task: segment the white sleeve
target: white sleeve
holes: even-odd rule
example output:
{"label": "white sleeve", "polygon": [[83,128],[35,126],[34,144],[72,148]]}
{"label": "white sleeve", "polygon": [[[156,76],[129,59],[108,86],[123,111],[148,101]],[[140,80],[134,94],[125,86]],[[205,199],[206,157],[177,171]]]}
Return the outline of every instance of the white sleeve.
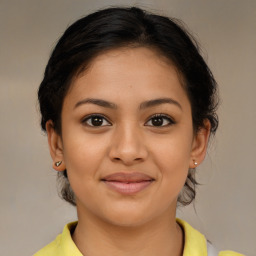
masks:
{"label": "white sleeve", "polygon": [[207,240],[207,255],[210,256],[218,256],[218,252],[214,246],[209,242]]}

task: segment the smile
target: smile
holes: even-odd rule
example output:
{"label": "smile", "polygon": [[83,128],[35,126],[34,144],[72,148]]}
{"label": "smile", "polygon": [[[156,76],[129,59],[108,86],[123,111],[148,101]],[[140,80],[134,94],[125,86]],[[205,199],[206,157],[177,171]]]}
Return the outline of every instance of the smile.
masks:
{"label": "smile", "polygon": [[102,179],[103,182],[111,189],[122,194],[127,195],[131,195],[139,192],[151,185],[154,180],[154,179],[147,175],[140,173],[116,173],[107,176]]}

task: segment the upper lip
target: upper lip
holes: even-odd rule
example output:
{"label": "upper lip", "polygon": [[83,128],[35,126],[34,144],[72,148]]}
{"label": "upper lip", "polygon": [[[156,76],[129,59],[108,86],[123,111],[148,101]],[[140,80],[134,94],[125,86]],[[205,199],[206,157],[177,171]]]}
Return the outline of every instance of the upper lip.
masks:
{"label": "upper lip", "polygon": [[144,174],[145,173],[135,172],[131,173],[117,172],[119,173],[114,173],[106,176],[103,178],[101,179],[104,181],[108,181],[125,182],[136,182],[149,181],[153,181],[154,179],[148,175]]}

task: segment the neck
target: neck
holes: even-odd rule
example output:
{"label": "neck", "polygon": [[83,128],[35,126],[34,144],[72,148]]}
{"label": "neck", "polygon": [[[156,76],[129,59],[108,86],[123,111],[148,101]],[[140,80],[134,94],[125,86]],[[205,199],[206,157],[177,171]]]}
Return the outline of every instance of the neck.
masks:
{"label": "neck", "polygon": [[137,256],[153,256],[157,255],[166,256],[172,255],[173,256],[181,256],[183,251],[183,232],[180,226],[176,223],[175,216],[171,216],[169,211],[159,218],[135,227],[126,227],[114,225],[103,221],[94,216],[81,217],[78,213],[79,221],[73,235],[73,239],[78,248],[84,256],[100,256],[104,255],[119,256],[119,255],[126,256],[136,255]]}

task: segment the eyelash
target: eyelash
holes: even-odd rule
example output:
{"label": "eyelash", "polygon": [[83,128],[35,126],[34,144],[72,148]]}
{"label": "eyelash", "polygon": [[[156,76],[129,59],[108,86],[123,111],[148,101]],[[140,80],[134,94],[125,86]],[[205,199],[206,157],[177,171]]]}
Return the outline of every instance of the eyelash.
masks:
{"label": "eyelash", "polygon": [[103,125],[98,126],[95,126],[91,124],[86,123],[89,121],[87,120],[91,120],[92,122],[92,119],[97,117],[101,119],[103,119],[103,123],[104,121],[108,123],[108,125],[104,125],[102,126],[109,126],[111,125],[109,121],[108,121],[106,117],[101,114],[92,114],[94,115],[90,115],[86,117],[82,120],[82,123],[90,127],[103,127],[101,126]]}
{"label": "eyelash", "polygon": [[[163,114],[156,114],[152,116],[151,116],[147,122],[146,122],[145,126],[160,127],[166,127],[175,124],[175,121],[167,115]],[[82,123],[90,127],[96,127],[111,126],[111,123],[108,121],[106,117],[101,114],[95,114],[85,117],[82,121]],[[148,125],[147,124],[150,120],[152,123],[152,119],[154,119],[155,118],[162,118],[163,120],[167,120],[168,124],[158,126]],[[96,117],[102,119],[103,119],[103,123],[106,122],[109,124],[105,125],[92,125],[92,119]],[[90,124],[86,123],[90,120],[91,120]]]}
{"label": "eyelash", "polygon": [[175,124],[175,122],[172,118],[165,114],[156,114],[150,117],[150,119],[146,122],[147,124],[150,120],[152,123],[152,119],[157,118],[162,118],[163,120],[167,120],[168,122],[169,123],[164,125],[158,126],[152,126],[155,127],[165,127]]}

